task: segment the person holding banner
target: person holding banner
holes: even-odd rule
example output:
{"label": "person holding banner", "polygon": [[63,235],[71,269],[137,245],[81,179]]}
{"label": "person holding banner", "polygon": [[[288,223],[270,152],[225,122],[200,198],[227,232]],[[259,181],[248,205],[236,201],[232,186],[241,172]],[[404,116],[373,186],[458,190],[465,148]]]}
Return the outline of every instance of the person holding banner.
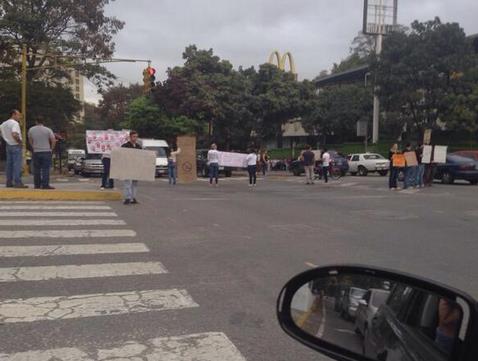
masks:
{"label": "person holding banner", "polygon": [[246,160],[247,158],[247,168],[249,176],[249,185],[250,187],[254,187],[256,186],[257,178],[257,165],[258,157],[255,151],[251,149],[248,154]]}
{"label": "person holding banner", "polygon": [[[137,186],[138,180],[124,180],[124,196],[125,198],[123,203],[126,205],[133,204],[137,204],[138,202],[136,199],[137,190]],[[138,133],[135,131],[130,131],[129,137],[129,141],[122,145],[122,149],[123,148],[143,149],[137,142],[138,138]]]}
{"label": "person holding banner", "polygon": [[102,179],[102,183],[100,188],[101,190],[108,189],[113,189],[114,187],[114,180],[110,178],[111,158],[111,150],[106,150],[104,154],[103,152],[102,158],[103,170]]}
{"label": "person holding banner", "polygon": [[219,153],[217,150],[217,146],[214,142],[213,144],[212,142],[210,150],[208,152],[207,159],[209,167],[209,182],[212,187],[213,183],[213,180],[215,180],[215,184],[216,188],[218,185],[219,163]]}
{"label": "person holding banner", "polygon": [[389,190],[397,190],[397,185],[398,177],[401,167],[405,166],[404,157],[399,151],[398,144],[394,143],[389,152],[390,167],[389,180]]}
{"label": "person holding banner", "polygon": [[178,148],[174,151],[170,151],[168,158],[168,171],[169,185],[176,185],[177,175],[177,157],[181,152],[181,148]]}

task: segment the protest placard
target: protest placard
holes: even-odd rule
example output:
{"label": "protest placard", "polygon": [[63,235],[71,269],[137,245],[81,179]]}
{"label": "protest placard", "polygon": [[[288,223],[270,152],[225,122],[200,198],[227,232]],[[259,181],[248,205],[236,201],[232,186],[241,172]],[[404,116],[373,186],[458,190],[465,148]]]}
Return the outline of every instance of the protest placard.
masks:
{"label": "protest placard", "polygon": [[434,147],[433,158],[433,163],[443,164],[446,163],[447,153],[447,146],[436,146]]}
{"label": "protest placard", "polygon": [[224,152],[218,152],[219,154],[219,166],[228,167],[242,168],[246,168],[247,166],[247,154],[240,153]]}
{"label": "protest placard", "polygon": [[111,163],[110,178],[114,179],[125,180],[154,181],[155,180],[156,166],[156,152],[152,151],[127,148],[120,148],[116,148],[111,151]]}
{"label": "protest placard", "polygon": [[425,164],[430,164],[432,159],[433,147],[429,145],[425,145],[423,148],[422,159],[422,163]]}
{"label": "protest placard", "polygon": [[121,145],[127,142],[129,138],[129,131],[125,130],[118,131],[110,130],[87,130],[85,138],[86,140],[87,154],[101,154],[110,153],[113,149],[121,147]]}
{"label": "protest placard", "polygon": [[418,162],[416,154],[414,151],[409,151],[411,152],[404,152],[405,160],[406,158],[406,163],[407,167],[417,166],[418,164]]}

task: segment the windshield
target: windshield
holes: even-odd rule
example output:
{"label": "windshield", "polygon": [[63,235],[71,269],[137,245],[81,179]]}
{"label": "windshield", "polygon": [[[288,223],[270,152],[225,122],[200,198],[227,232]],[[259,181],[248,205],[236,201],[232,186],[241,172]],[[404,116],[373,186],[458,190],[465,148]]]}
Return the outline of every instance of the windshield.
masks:
{"label": "windshield", "polygon": [[364,155],[364,158],[367,160],[386,159],[384,157],[378,154],[367,154],[369,155]]}
{"label": "windshield", "polygon": [[145,147],[144,149],[157,152],[156,153],[157,157],[167,157],[166,148],[162,147]]}

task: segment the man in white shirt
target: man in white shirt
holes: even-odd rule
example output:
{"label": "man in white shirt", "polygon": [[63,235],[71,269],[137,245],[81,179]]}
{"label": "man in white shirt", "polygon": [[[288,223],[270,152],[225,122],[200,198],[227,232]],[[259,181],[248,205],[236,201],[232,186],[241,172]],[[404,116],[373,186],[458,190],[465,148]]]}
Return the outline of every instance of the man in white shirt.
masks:
{"label": "man in white shirt", "polygon": [[2,137],[6,143],[6,187],[23,188],[29,188],[22,183],[21,177],[23,161],[23,149],[22,145],[23,143],[19,121],[21,117],[21,113],[15,109],[10,112],[10,119],[6,120],[0,125],[0,129]]}
{"label": "man in white shirt", "polygon": [[323,176],[326,184],[327,182],[328,184],[328,172],[329,170],[331,157],[330,154],[326,148],[324,148],[322,156],[322,164]]}
{"label": "man in white shirt", "polygon": [[209,149],[207,157],[209,168],[209,178],[210,185],[213,185],[213,180],[215,180],[215,186],[219,185],[218,184],[219,162],[219,153],[217,150],[217,146],[214,142],[211,146],[210,151]]}

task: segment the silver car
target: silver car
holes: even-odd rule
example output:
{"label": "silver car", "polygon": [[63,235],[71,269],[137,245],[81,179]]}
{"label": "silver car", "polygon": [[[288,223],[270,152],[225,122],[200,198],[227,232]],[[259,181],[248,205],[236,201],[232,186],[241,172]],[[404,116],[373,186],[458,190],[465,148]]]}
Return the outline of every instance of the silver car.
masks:
{"label": "silver car", "polygon": [[386,176],[390,168],[390,161],[379,154],[375,153],[360,153],[356,154],[352,154],[348,156],[349,171],[351,175],[355,175],[366,176],[368,173],[375,172],[379,173],[382,176]]}

